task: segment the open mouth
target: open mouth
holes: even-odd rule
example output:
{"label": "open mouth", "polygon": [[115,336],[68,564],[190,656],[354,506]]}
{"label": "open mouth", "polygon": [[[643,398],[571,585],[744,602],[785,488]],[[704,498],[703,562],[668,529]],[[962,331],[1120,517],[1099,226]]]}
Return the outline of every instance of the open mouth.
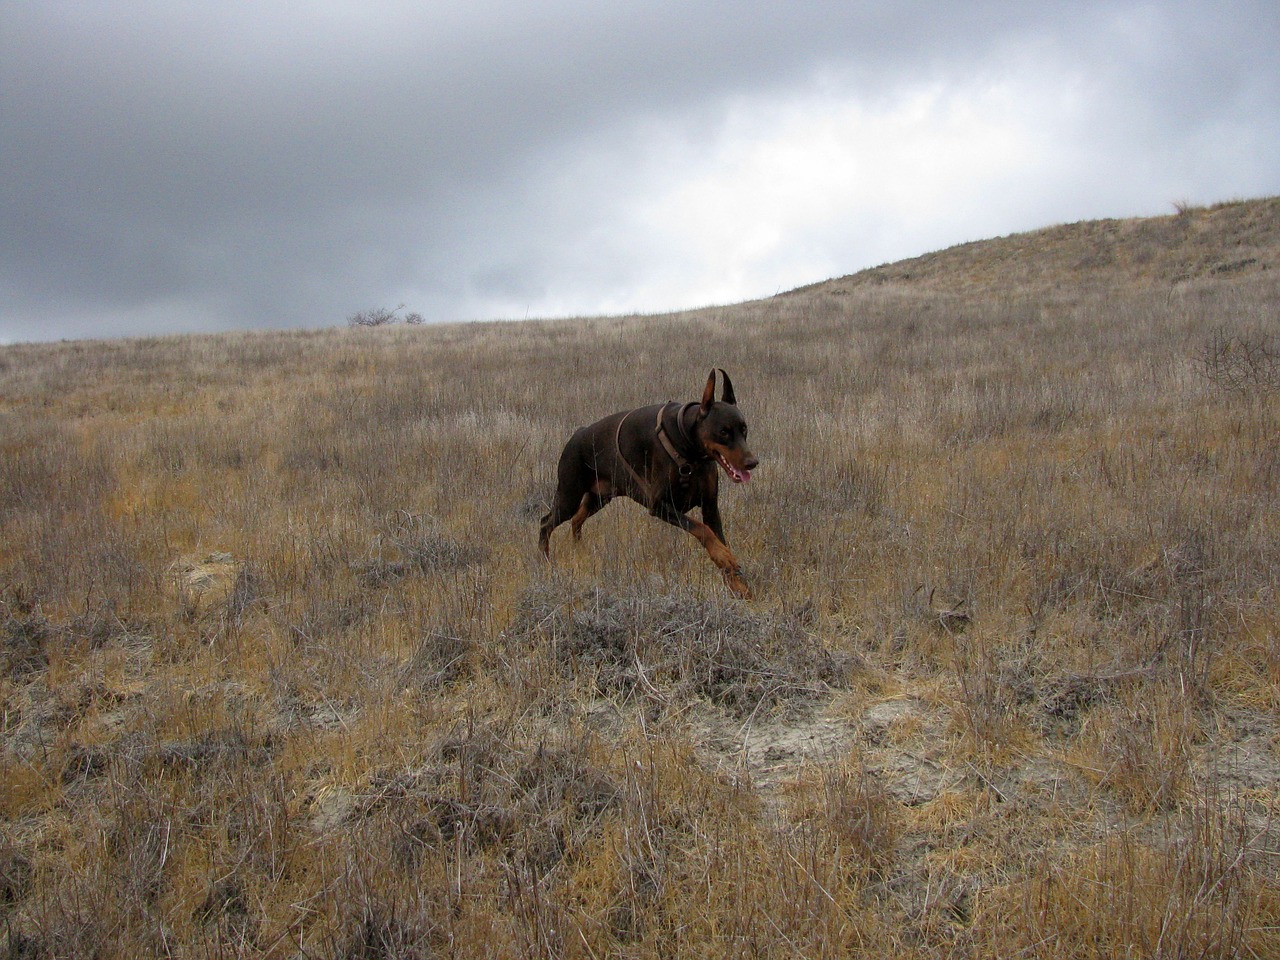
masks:
{"label": "open mouth", "polygon": [[735,483],[744,483],[750,480],[752,473],[748,470],[742,470],[729,463],[725,457],[717,451],[715,454],[715,460],[719,465]]}

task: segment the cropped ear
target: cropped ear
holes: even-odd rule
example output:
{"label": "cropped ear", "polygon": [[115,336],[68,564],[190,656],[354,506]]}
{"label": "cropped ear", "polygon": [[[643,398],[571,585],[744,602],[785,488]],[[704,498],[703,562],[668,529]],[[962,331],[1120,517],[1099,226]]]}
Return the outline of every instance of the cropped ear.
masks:
{"label": "cropped ear", "polygon": [[733,388],[732,383],[726,371],[720,369],[719,371],[723,380],[723,386],[722,401],[727,404],[736,405],[736,400]]}
{"label": "cropped ear", "polygon": [[716,369],[713,369],[710,373],[703,392],[701,403],[702,414],[708,414],[715,399]]}

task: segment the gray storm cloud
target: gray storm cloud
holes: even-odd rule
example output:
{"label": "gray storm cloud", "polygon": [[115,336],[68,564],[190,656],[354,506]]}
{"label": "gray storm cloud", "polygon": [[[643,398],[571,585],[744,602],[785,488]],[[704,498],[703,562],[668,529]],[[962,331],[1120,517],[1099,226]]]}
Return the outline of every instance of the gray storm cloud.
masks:
{"label": "gray storm cloud", "polygon": [[0,341],[340,323],[354,309],[405,302],[432,320],[659,309],[753,296],[994,232],[1033,228],[1051,220],[1160,212],[1175,200],[1206,201],[1279,192],[1280,16],[1271,3],[975,3],[475,3],[184,4],[115,0],[5,5],[0,18]]}

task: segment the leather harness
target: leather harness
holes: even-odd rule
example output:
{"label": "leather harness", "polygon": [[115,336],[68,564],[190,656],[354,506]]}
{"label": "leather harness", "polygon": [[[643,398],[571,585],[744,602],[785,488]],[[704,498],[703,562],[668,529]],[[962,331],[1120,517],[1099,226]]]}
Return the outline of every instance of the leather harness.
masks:
{"label": "leather harness", "polygon": [[[663,421],[664,414],[675,402],[669,402],[659,407],[655,422],[655,433],[663,448],[676,465],[680,477],[687,480],[693,473],[694,466],[675,446]],[[626,458],[621,449],[620,438],[623,425],[633,411],[629,411],[619,421],[615,436],[615,447],[618,457],[636,483],[638,488],[648,497],[648,485]],[[682,405],[676,415],[676,425],[682,439],[689,447],[694,443],[684,428],[684,415],[689,408],[699,406],[699,402],[695,401]],[[699,460],[711,459],[704,455]]]}

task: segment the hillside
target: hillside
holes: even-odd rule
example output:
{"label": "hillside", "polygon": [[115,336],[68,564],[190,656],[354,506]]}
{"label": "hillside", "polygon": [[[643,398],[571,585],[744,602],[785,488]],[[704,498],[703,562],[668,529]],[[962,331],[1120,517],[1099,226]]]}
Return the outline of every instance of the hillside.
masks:
{"label": "hillside", "polygon": [[1170,287],[1191,281],[1275,270],[1280,264],[1280,198],[1225,203],[1208,208],[1185,207],[1174,215],[1142,219],[1086,221],[962,245],[801,288],[783,295],[842,295],[863,287],[894,283],[923,288],[967,292],[1075,290],[1101,284],[1132,283]]}
{"label": "hillside", "polygon": [[[660,317],[311,331],[11,346],[0,349],[0,952],[7,957],[533,958],[1243,958],[1280,956],[1280,270],[1275,269],[1280,204],[1269,199],[1142,221],[1078,224],[956,248],[753,303]],[[759,464],[748,484],[721,483],[725,530],[755,599],[735,600],[695,539],[619,501],[586,523],[580,543],[557,531],[548,564],[536,546],[562,446],[576,428],[616,410],[698,396],[711,367],[730,371]]]}

